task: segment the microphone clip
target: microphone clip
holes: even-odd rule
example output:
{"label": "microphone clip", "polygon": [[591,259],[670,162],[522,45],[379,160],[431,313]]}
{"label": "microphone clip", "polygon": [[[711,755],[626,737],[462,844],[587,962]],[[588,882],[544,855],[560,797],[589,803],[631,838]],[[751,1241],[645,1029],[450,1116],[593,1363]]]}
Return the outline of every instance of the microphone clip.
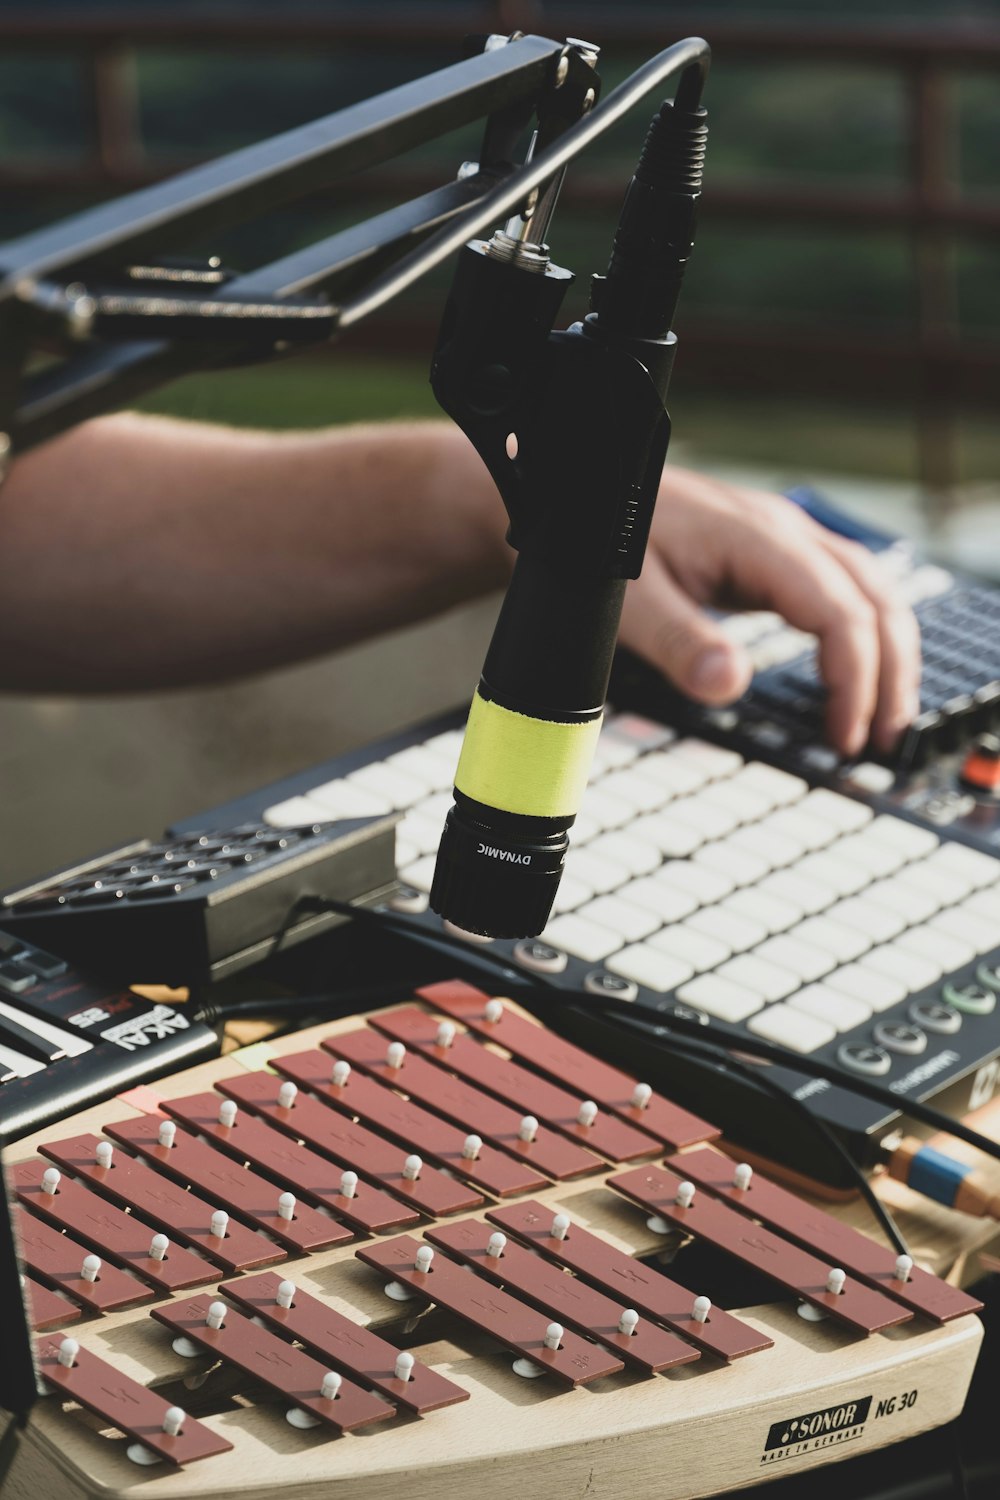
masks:
{"label": "microphone clip", "polygon": [[674,334],[656,340],[614,335],[595,313],[561,331],[552,327],[573,275],[550,261],[538,269],[496,256],[490,242],[473,241],[460,256],[432,364],[431,381],[438,402],[467,435],[491,473],[509,515],[509,544],[520,553],[597,578],[633,578],[640,570],[671,430],[665,402],[676,345]]}

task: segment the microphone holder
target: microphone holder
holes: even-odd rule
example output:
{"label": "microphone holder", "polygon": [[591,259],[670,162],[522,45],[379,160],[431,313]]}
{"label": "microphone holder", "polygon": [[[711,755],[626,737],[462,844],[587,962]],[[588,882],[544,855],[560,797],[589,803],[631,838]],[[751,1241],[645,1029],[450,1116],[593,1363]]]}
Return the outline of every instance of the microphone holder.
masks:
{"label": "microphone holder", "polygon": [[[583,106],[587,90],[595,87],[592,46],[515,33],[512,37],[471,38],[463,61],[315,121],[0,245],[0,463],[86,419],[117,408],[193,370],[277,359],[298,348],[328,342],[381,307],[503,215],[543,207],[568,161],[679,68],[696,92],[707,65],[708,46],[697,38],[678,43],[644,65],[603,104],[572,124],[557,95]],[[461,167],[457,179],[255,269],[232,274],[213,259],[199,263],[174,257],[212,235],[253,221],[479,118],[486,120],[479,162]],[[518,141],[536,114],[547,123],[545,147],[520,166],[513,161]],[[58,355],[42,370],[30,369],[33,354]]]}

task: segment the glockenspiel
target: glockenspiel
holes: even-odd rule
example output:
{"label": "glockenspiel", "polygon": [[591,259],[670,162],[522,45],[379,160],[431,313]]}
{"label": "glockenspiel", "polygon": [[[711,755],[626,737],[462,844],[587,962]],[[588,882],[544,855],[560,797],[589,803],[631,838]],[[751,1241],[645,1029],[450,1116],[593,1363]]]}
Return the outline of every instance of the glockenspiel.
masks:
{"label": "glockenspiel", "polygon": [[14,1148],[9,1168],[44,1391],[5,1487],[5,1500],[218,1497],[301,1500],[432,1500],[481,1490],[495,1500],[559,1493],[655,1500],[703,1497],[889,1444],[949,1420],[961,1410],[982,1334],[971,1295],[731,1156],[711,1124],[547,1030],[514,1004],[452,981],[430,986],[394,1007],[261,1043],[93,1108]]}

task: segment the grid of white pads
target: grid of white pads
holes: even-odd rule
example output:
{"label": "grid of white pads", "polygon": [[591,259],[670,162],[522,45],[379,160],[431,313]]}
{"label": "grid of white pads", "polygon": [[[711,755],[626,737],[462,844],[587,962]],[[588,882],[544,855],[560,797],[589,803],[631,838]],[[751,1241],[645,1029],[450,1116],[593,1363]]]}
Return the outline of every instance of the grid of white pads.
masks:
{"label": "grid of white pads", "polygon": [[[801,1052],[813,1051],[1000,944],[1000,861],[890,815],[875,816],[864,804],[707,742],[675,738],[671,730],[634,715],[617,715],[605,723],[551,922],[541,938],[553,948],[737,1024]],[[401,878],[418,892],[428,892],[462,736],[453,729],[267,810],[267,822],[278,825],[400,811],[397,852]]]}

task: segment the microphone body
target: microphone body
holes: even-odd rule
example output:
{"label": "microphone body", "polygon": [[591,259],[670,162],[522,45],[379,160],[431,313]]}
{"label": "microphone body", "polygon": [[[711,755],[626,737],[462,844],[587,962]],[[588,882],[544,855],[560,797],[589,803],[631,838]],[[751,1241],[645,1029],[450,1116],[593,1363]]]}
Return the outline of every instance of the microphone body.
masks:
{"label": "microphone body", "polygon": [[693,231],[692,181],[692,120],[697,151],[704,151],[703,111],[686,111],[682,121],[667,104],[656,118],[626,198],[607,278],[594,278],[591,314],[562,332],[549,331],[570,275],[558,267],[499,260],[482,241],[467,247],[460,260],[432,369],[434,393],[475,444],[497,482],[510,518],[508,541],[519,552],[472,705],[430,895],[430,907],[462,929],[488,937],[525,937],[540,934],[548,920],[599,733],[626,584],[641,568],[670,433],[665,401],[677,342],[669,327]]}
{"label": "microphone body", "polygon": [[455,782],[455,804],[438,860],[433,897],[456,925],[474,932],[503,925],[514,930],[504,935],[527,935],[524,928],[545,926],[561,874],[570,828],[581,803],[598,737],[625,581],[568,578],[544,561],[523,555],[518,560],[472,705]]}

